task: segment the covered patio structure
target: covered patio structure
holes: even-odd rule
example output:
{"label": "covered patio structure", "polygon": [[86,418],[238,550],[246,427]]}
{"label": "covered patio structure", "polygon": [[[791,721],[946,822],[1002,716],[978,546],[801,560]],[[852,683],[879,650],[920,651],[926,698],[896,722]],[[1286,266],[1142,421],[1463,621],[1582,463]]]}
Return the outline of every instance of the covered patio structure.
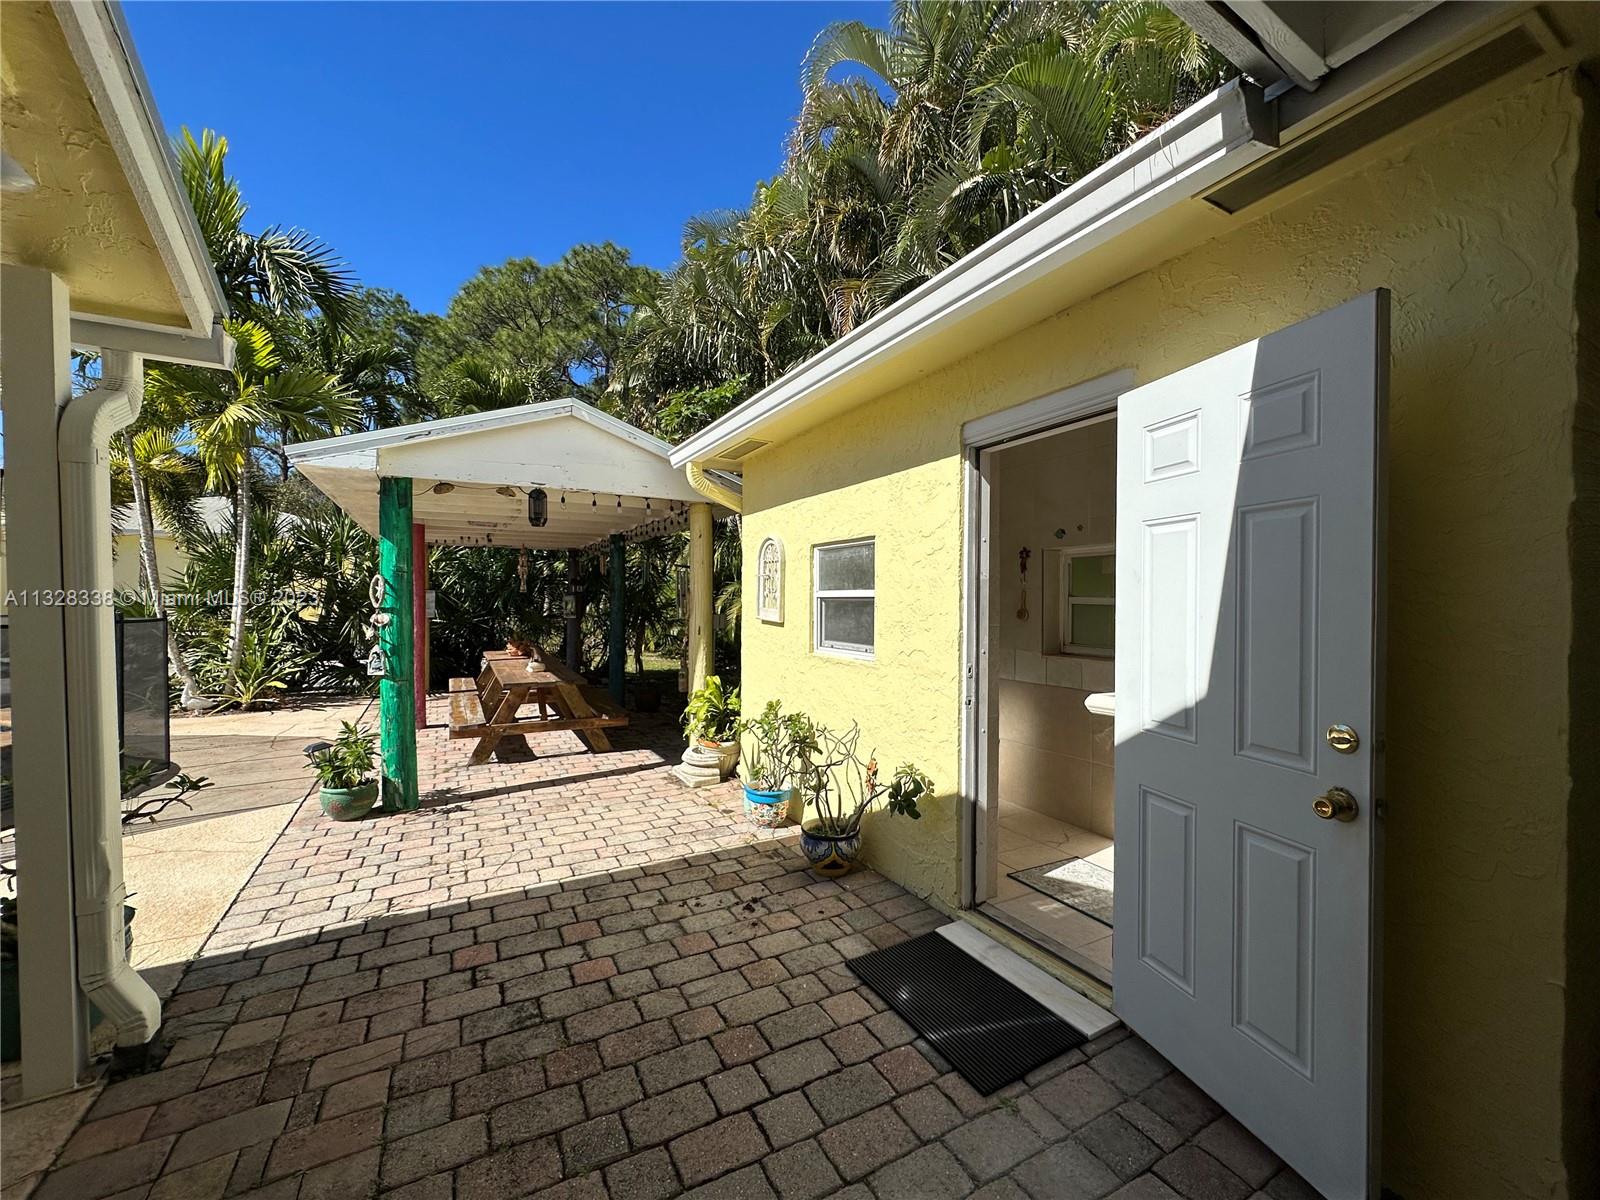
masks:
{"label": "covered patio structure", "polygon": [[[617,705],[623,700],[625,649],[624,549],[628,538],[654,536],[687,527],[690,535],[687,647],[691,689],[703,683],[713,663],[712,520],[737,509],[737,482],[721,476],[699,476],[694,482],[670,465],[668,444],[577,399],[564,399],[343,436],[289,447],[290,463],[380,542],[380,581],[373,589],[381,673],[380,726],[387,808],[407,811],[418,807],[416,729],[425,724],[428,672],[427,545],[469,545],[577,553],[602,550],[608,554],[610,583],[609,688]],[[565,611],[567,669],[576,670],[582,615],[575,596],[569,595]]]}

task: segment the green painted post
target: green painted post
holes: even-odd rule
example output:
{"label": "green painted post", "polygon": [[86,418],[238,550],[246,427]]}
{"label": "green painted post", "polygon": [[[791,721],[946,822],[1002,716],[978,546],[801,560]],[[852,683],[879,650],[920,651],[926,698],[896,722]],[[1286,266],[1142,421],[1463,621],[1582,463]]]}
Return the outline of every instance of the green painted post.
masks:
{"label": "green painted post", "polygon": [[409,811],[419,808],[413,672],[413,614],[412,573],[413,518],[412,481],[408,478],[379,477],[380,572],[385,587],[381,610],[389,615],[388,623],[379,628],[379,643],[385,658],[385,672],[380,682],[380,741],[385,775],[383,806],[390,811]]}
{"label": "green painted post", "polygon": [[610,566],[611,604],[609,638],[609,689],[615,701],[620,705],[624,703],[625,690],[626,630],[625,578],[625,544],[621,534],[611,534],[610,539]]}

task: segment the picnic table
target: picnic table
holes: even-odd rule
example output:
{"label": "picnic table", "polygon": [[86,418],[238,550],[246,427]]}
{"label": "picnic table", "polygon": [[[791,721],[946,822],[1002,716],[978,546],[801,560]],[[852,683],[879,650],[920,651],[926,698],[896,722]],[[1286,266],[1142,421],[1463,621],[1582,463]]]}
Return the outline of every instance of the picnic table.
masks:
{"label": "picnic table", "polygon": [[[627,714],[604,689],[592,686],[564,664],[536,650],[530,657],[499,650],[485,652],[477,679],[462,677],[451,679],[450,739],[477,739],[468,764],[477,765],[487,761],[505,737],[518,738],[531,732],[575,731],[591,752],[608,752],[613,749],[604,729],[629,724]],[[525,717],[520,710],[531,704],[534,711]]]}

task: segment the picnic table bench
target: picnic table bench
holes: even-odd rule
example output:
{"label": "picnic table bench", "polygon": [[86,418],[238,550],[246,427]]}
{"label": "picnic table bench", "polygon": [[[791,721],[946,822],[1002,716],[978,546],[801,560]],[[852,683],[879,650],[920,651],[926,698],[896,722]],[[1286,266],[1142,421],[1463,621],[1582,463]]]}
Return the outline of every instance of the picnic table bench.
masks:
{"label": "picnic table bench", "polygon": [[[527,733],[573,730],[592,752],[609,752],[612,748],[604,729],[629,724],[628,715],[603,688],[594,687],[560,662],[537,651],[529,658],[506,651],[489,651],[483,657],[483,666],[477,678],[457,677],[450,680],[451,710],[449,728],[450,739],[478,739],[468,763],[475,766],[488,760],[504,737],[521,737]],[[531,703],[538,715],[520,716],[520,710]]]}

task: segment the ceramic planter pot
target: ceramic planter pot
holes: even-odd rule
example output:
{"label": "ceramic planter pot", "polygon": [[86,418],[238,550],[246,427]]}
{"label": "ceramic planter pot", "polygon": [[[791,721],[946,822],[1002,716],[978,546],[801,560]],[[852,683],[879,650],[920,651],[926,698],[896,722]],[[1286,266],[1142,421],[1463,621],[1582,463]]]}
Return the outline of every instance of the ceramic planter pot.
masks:
{"label": "ceramic planter pot", "polygon": [[793,788],[772,790],[756,789],[746,785],[744,789],[744,812],[747,819],[756,826],[771,828],[782,826],[787,822],[792,801],[795,793]]}
{"label": "ceramic planter pot", "polygon": [[802,828],[801,847],[813,870],[827,878],[836,878],[849,873],[855,866],[860,856],[861,836],[859,831],[845,835],[838,835],[824,831],[814,825]]}
{"label": "ceramic planter pot", "polygon": [[333,820],[350,821],[362,819],[369,813],[376,803],[378,796],[378,782],[374,780],[355,788],[345,789],[322,788],[319,793],[321,805],[325,814]]}
{"label": "ceramic planter pot", "polygon": [[724,779],[730,775],[738,761],[740,752],[740,746],[737,740],[723,742],[701,737],[696,739],[698,745],[719,755],[719,768]]}

